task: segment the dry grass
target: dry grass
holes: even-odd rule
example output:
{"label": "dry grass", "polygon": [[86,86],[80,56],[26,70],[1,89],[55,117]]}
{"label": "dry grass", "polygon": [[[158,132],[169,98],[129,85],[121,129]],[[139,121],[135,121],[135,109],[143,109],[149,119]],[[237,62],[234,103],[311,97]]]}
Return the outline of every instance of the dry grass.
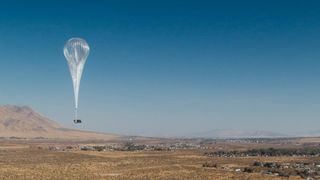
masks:
{"label": "dry grass", "polygon": [[[0,151],[0,179],[96,179],[175,179],[179,180],[192,179],[286,179],[283,178],[253,173],[234,172],[231,168],[240,167],[244,167],[248,166],[254,162],[257,158],[227,158],[209,157],[203,156],[203,152],[195,151],[159,152],[93,152],[87,151],[59,152],[46,150],[23,148],[10,146],[10,148],[2,148]],[[259,158],[260,161],[288,161],[297,160],[297,158],[293,159],[285,157],[279,158]],[[212,162],[217,163],[220,168],[205,168],[201,165],[206,162]],[[289,179],[300,179],[297,177],[292,177]]]}

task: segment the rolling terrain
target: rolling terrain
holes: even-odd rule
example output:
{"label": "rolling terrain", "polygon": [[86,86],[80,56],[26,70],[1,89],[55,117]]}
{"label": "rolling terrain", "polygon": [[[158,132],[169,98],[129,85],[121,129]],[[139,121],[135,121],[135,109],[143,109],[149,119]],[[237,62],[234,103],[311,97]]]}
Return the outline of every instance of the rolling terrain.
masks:
{"label": "rolling terrain", "polygon": [[35,111],[31,108],[26,106],[5,105],[0,107],[0,137],[5,137],[28,138],[39,138],[62,139],[81,139],[85,140],[90,139],[96,139],[107,140],[118,139],[120,136],[112,134],[92,132],[72,129],[65,128],[60,125],[54,121],[47,118],[43,116],[39,113]]}

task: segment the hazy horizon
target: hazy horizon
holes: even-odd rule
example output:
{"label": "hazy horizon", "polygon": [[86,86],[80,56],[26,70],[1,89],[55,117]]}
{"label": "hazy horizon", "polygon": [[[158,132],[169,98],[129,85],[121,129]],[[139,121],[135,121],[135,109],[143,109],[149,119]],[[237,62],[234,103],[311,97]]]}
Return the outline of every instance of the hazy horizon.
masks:
{"label": "hazy horizon", "polygon": [[[65,126],[86,130],[124,134],[148,133],[177,135],[204,132],[216,129],[225,129],[270,131],[288,134],[296,132],[320,131],[320,67],[320,1],[300,1],[280,2],[275,0],[247,1],[186,1],[182,2],[162,1],[138,1],[127,1],[86,3],[85,1],[3,2],[0,8],[0,83],[0,94],[1,104],[26,105]],[[79,118],[83,120],[83,125],[73,125],[73,93],[70,75],[62,50],[65,42],[72,37],[80,37],[86,39],[91,49],[82,77],[79,99]]]}

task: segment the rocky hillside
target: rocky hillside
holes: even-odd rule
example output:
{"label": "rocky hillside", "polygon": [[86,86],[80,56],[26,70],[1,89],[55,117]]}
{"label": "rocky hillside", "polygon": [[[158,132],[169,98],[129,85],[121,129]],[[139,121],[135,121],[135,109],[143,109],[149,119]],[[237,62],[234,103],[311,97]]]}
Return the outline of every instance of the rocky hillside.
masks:
{"label": "rocky hillside", "polygon": [[40,137],[45,138],[73,139],[101,139],[108,140],[115,139],[119,138],[119,136],[111,134],[91,132],[71,129],[68,129],[63,127],[54,121],[47,118],[38,113],[29,107],[25,106],[3,105],[5,106],[0,106],[0,137],[9,137],[32,138]]}

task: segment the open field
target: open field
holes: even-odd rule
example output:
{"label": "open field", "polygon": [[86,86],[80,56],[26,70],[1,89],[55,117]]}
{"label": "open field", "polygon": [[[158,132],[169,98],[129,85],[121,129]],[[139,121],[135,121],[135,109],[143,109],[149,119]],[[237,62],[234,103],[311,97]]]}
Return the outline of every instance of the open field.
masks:
{"label": "open field", "polygon": [[[210,157],[203,154],[209,150],[199,149],[179,149],[172,151],[84,151],[79,149],[65,150],[57,149],[53,150],[45,147],[52,146],[65,146],[69,143],[63,142],[57,142],[11,141],[4,141],[0,143],[0,179],[182,179],[281,179],[303,179],[299,176],[294,176],[284,177],[264,174],[257,172],[249,173],[235,170],[251,166],[255,161],[264,162],[275,162],[280,163],[320,161],[320,157],[293,157],[289,156],[271,157]],[[217,165],[215,167],[202,167],[205,163]],[[71,146],[80,145],[76,143],[70,143]],[[236,147],[240,146],[242,150],[244,147],[236,144]],[[225,145],[230,147],[230,144]]]}

